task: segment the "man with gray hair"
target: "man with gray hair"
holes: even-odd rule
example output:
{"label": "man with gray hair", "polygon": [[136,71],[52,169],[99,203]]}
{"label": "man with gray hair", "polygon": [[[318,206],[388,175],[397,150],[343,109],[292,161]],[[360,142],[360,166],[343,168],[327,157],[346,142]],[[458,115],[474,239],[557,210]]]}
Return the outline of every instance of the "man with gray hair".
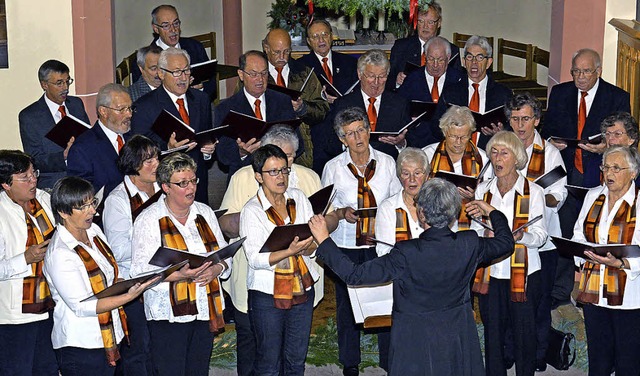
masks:
{"label": "man with gray hair", "polygon": [[398,93],[409,100],[413,100],[439,104],[435,114],[422,123],[416,130],[416,147],[423,147],[440,141],[444,138],[439,128],[439,119],[447,110],[446,102],[439,98],[448,98],[447,94],[455,84],[463,78],[460,70],[446,65],[451,57],[450,43],[444,38],[438,36],[432,38],[424,44],[426,59],[425,69],[417,70],[409,74],[402,85],[398,90]]}
{"label": "man with gray hair", "polygon": [[96,192],[103,187],[105,197],[122,181],[124,177],[117,167],[116,160],[125,142],[125,138],[131,127],[131,119],[133,111],[132,104],[128,91],[124,86],[112,83],[102,86],[98,93],[96,103],[96,111],[98,115],[98,120],[91,129],[79,136],[70,149],[67,161],[67,175],[81,177],[91,182]]}
{"label": "man with gray hair", "polygon": [[[572,58],[571,74],[574,81],[557,84],[551,90],[542,133],[544,137],[558,136],[564,138],[585,140],[601,133],[601,122],[608,116],[617,111],[630,112],[630,95],[623,90],[601,79],[602,65],[599,54],[594,50],[586,48],[577,51]],[[569,146],[563,142],[549,141],[560,150],[567,172],[567,183],[588,188],[600,185],[600,167],[603,152],[606,146],[605,139],[598,145],[582,144],[578,147]],[[552,307],[569,303],[574,284],[574,269],[573,260],[559,257],[555,284],[552,296],[554,300]],[[583,203],[570,194],[559,212],[563,237],[572,238],[573,228]]]}
{"label": "man with gray hair", "polygon": [[159,56],[162,50],[159,46],[152,44],[138,49],[137,54],[137,64],[142,74],[140,78],[132,85],[128,89],[133,102],[137,101],[139,98],[160,86],[161,82],[158,72],[158,62]]}
{"label": "man with gray hair", "polygon": [[154,141],[163,150],[189,144],[188,154],[197,162],[196,176],[200,179],[196,192],[196,200],[208,204],[208,168],[216,145],[210,144],[198,148],[194,140],[176,140],[174,134],[167,143],[151,129],[152,125],[161,112],[165,110],[191,127],[196,133],[212,128],[212,119],[211,102],[206,94],[198,90],[189,87],[191,70],[190,69],[190,57],[186,51],[172,47],[161,52],[158,62],[159,76],[163,84],[155,90],[139,99],[136,103],[136,111],[131,120],[132,134],[143,134]]}
{"label": "man with gray hair", "polygon": [[[373,49],[360,56],[357,63],[358,77],[360,84],[352,93],[336,100],[334,107],[326,118],[322,128],[326,135],[322,138],[327,144],[313,146],[323,148],[324,154],[322,160],[314,161],[314,168],[316,172],[321,171],[327,161],[343,152],[342,145],[332,127],[336,114],[345,108],[356,107],[363,109],[367,114],[372,132],[397,132],[411,120],[409,101],[397,94],[385,89],[385,84],[387,80],[390,68],[390,64],[384,51],[377,49]],[[375,149],[396,158],[399,151],[407,145],[414,146],[412,131],[405,131],[397,136],[383,136],[377,137],[372,135],[371,146]]]}
{"label": "man with gray hair", "polygon": [[89,124],[90,122],[81,99],[69,95],[69,88],[74,80],[70,76],[69,66],[57,60],[48,60],[41,65],[38,71],[38,79],[44,93],[39,99],[22,110],[18,115],[20,134],[24,151],[35,159],[35,166],[40,172],[37,186],[41,189],[46,188],[52,188],[55,182],[66,175],[67,166],[65,162],[74,139],[70,137],[65,149],[44,136],[62,119],[69,114]]}
{"label": "man with gray hair", "polygon": [[[467,79],[463,79],[454,86],[446,98],[447,102],[461,106],[468,106],[473,112],[484,113],[504,105],[512,97],[512,91],[505,86],[496,82],[486,74],[493,61],[492,56],[493,48],[485,37],[474,35],[468,39],[462,52],[463,63],[467,73]],[[488,141],[494,134],[503,129],[511,130],[509,124],[491,124],[491,127],[483,127],[473,137],[473,142],[480,148],[484,149]]]}

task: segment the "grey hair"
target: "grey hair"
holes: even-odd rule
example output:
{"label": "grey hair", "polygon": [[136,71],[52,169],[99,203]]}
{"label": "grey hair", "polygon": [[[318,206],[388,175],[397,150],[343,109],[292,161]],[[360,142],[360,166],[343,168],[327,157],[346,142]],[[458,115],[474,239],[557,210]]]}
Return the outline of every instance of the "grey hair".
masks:
{"label": "grey hair", "polygon": [[261,139],[260,141],[262,145],[272,144],[280,147],[284,144],[289,144],[293,149],[294,154],[297,153],[299,146],[299,139],[296,133],[291,126],[284,124],[275,124],[269,128],[269,129]]}
{"label": "grey hair", "polygon": [[538,99],[528,92],[524,92],[522,93],[514,94],[511,98],[506,104],[504,108],[504,112],[507,118],[510,118],[513,111],[516,110],[522,110],[525,106],[529,106],[532,108],[534,117],[537,119],[541,118],[542,109],[542,105]]}
{"label": "grey hair", "polygon": [[173,10],[176,14],[178,14],[177,10],[173,5],[169,5],[165,4],[164,5],[160,5],[154,8],[151,13],[152,19],[152,23],[153,25],[157,24],[157,15],[160,10],[165,9]]}
{"label": "grey hair", "polygon": [[529,159],[525,148],[521,140],[511,131],[500,131],[493,136],[488,142],[486,148],[488,154],[490,154],[491,150],[494,146],[503,146],[510,150],[514,155],[516,159],[516,169],[520,170],[525,167]]}
{"label": "grey hair", "polygon": [[96,111],[101,107],[111,107],[112,99],[112,94],[117,93],[123,93],[129,96],[129,92],[126,87],[120,84],[112,83],[108,83],[100,88],[97,95],[96,102]]}
{"label": "grey hair", "polygon": [[405,147],[399,154],[397,158],[396,167],[396,173],[399,178],[402,171],[402,165],[405,163],[414,163],[420,166],[424,169],[425,174],[430,174],[430,166],[428,158],[425,152],[419,148],[411,147]]}
{"label": "grey hair", "polygon": [[445,136],[448,131],[453,127],[457,127],[470,126],[470,131],[473,132],[476,130],[476,125],[475,120],[472,115],[468,107],[452,105],[439,120],[439,127]]}
{"label": "grey hair", "polygon": [[635,178],[638,174],[640,163],[639,157],[637,149],[621,146],[614,146],[607,148],[603,155],[602,161],[603,165],[608,156],[612,154],[618,153],[622,153],[631,170],[634,172],[634,176]]}
{"label": "grey hair", "polygon": [[430,46],[441,46],[445,48],[446,55],[449,59],[451,56],[451,46],[449,42],[445,38],[438,36],[437,36],[428,40],[424,45],[424,52],[427,56],[427,52]]}
{"label": "grey hair", "polygon": [[145,62],[147,54],[152,53],[157,54],[161,54],[162,50],[159,46],[154,43],[150,45],[142,47],[141,48],[137,50],[136,57],[136,62],[138,66],[143,67],[145,66]]}
{"label": "grey hair", "polygon": [[197,163],[187,154],[179,152],[174,152],[162,159],[156,170],[156,182],[161,186],[164,184],[169,184],[172,176],[175,172],[179,172],[189,170],[195,173],[197,169]]}
{"label": "grey hair", "polygon": [[379,66],[385,68],[387,75],[390,70],[390,63],[385,52],[379,49],[373,49],[368,51],[364,54],[360,56],[357,62],[357,66],[358,72],[363,73],[367,65]]}
{"label": "grey hair", "polygon": [[190,58],[189,54],[186,50],[180,49],[174,47],[170,47],[161,52],[158,62],[158,65],[160,68],[167,69],[168,65],[168,58],[171,56],[183,56],[187,59],[187,64],[190,65]]}
{"label": "grey hair", "polygon": [[616,122],[620,122],[623,126],[627,135],[631,139],[635,141],[631,146],[637,149],[639,138],[639,131],[638,124],[634,117],[630,114],[626,112],[615,112],[608,116],[602,121],[601,126],[601,132],[604,134],[607,130],[607,128],[614,126]]}
{"label": "grey hair", "polygon": [[493,48],[486,37],[475,35],[473,35],[466,41],[463,52],[463,57],[467,55],[467,50],[472,46],[478,46],[483,49],[486,53],[487,57],[492,57]]}
{"label": "grey hair", "polygon": [[422,213],[425,222],[432,227],[439,228],[445,228],[454,222],[457,218],[461,209],[461,197],[456,186],[452,183],[440,178],[433,178],[426,181],[415,199],[418,213]]}
{"label": "grey hair", "polygon": [[362,121],[365,129],[370,130],[370,125],[368,117],[364,110],[358,107],[350,107],[344,109],[337,113],[336,117],[334,118],[334,122],[333,127],[335,132],[340,139],[344,138],[345,134],[343,130],[343,127],[357,121]]}
{"label": "grey hair", "polygon": [[572,67],[576,66],[575,65],[575,60],[580,56],[589,54],[593,57],[595,65],[595,68],[600,68],[602,65],[601,57],[600,57],[599,53],[592,49],[586,48],[585,48],[577,50],[572,57]]}
{"label": "grey hair", "polygon": [[327,20],[323,19],[315,19],[314,17],[313,21],[308,24],[306,28],[307,36],[308,38],[310,35],[310,28],[314,25],[321,24],[325,26],[329,29],[329,33],[331,34],[332,33],[332,29],[331,25]]}

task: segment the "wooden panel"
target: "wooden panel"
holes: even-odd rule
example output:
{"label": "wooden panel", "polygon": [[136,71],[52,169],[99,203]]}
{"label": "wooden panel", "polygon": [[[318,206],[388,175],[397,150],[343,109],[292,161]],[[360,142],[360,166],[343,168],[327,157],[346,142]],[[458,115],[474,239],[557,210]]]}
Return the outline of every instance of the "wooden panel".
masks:
{"label": "wooden panel", "polygon": [[640,23],[634,20],[629,20],[613,19],[608,22],[618,30],[617,64],[616,69],[616,85],[626,91],[630,93],[631,101],[631,113],[637,120],[640,115],[640,95],[639,91],[640,87]]}

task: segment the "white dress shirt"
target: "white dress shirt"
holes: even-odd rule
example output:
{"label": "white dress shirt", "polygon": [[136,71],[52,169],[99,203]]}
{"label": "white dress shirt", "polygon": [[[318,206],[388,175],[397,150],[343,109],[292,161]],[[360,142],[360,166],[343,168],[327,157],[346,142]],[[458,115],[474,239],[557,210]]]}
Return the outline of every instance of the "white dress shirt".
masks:
{"label": "white dress shirt", "polygon": [[264,92],[259,98],[256,98],[250,94],[246,91],[246,88],[243,88],[243,91],[251,108],[253,109],[254,113],[254,118],[255,116],[255,102],[256,100],[260,100],[260,109],[262,117],[262,120],[267,121],[266,112],[267,114],[266,107],[266,101]]}
{"label": "white dress shirt", "polygon": [[[59,110],[60,105],[52,101],[44,94],[44,99],[51,114],[56,124],[62,119],[62,115]],[[65,104],[65,102],[64,101],[62,105],[65,109],[65,111],[68,116],[69,112],[69,111]]]}
{"label": "white dress shirt", "polygon": [[[104,346],[96,309],[98,300],[94,299],[82,302],[82,300],[94,294],[86,267],[74,248],[79,245],[89,253],[104,275],[108,286],[113,285],[115,272],[113,267],[97,248],[93,242],[93,238],[97,236],[106,242],[106,238],[98,226],[93,223],[87,231],[88,236],[91,241],[91,247],[78,241],[64,226],[58,224],[56,232],[53,236],[45,256],[44,273],[49,284],[52,296],[56,304],[54,309],[52,339],[53,348],[57,349],[68,346],[89,349],[103,348]],[[124,335],[117,307],[111,311],[116,343],[120,343]]]}
{"label": "white dress shirt", "polygon": [[[16,203],[7,195],[6,191],[1,191],[0,196],[0,325],[9,324],[23,324],[48,319],[48,313],[38,314],[22,313],[23,279],[31,275],[32,271],[31,265],[27,264],[24,253],[27,239],[27,228],[24,209]],[[52,222],[55,223],[52,211],[51,212],[49,194],[42,190],[36,189],[36,197]],[[31,216],[33,224],[40,230],[37,221]]]}
{"label": "white dress shirt", "polygon": [[[266,212],[272,205],[267,199],[261,186],[253,198],[249,200],[242,210],[240,217],[240,237],[248,237],[243,244],[249,267],[247,278],[247,286],[249,290],[254,290],[273,295],[274,289],[274,278],[276,265],[270,265],[269,261],[270,253],[258,253],[273,230],[277,226],[268,219]],[[313,215],[313,210],[309,201],[303,192],[294,188],[288,188],[284,195],[286,199],[292,198],[296,204],[296,216],[294,224],[307,223]],[[314,282],[318,280],[319,276],[312,264],[309,256],[303,255],[302,257]],[[289,223],[290,219],[288,217],[283,219],[285,223]]]}
{"label": "white dress shirt", "polygon": [[[131,268],[130,273],[133,278],[146,272],[159,268],[150,264],[149,261],[161,244],[161,239],[159,219],[169,215],[177,229],[183,237],[189,252],[204,255],[207,251],[196,227],[195,221],[197,214],[202,215],[214,234],[220,248],[227,245],[219,226],[215,213],[209,206],[198,202],[194,202],[187,218],[186,225],[182,225],[167,209],[164,194],[157,202],[151,205],[140,214],[134,223]],[[198,310],[198,315],[173,316],[169,293],[169,282],[164,282],[144,292],[145,313],[148,320],[166,320],[172,323],[182,323],[196,320],[209,321],[208,299],[205,286],[196,285],[196,306]],[[224,260],[229,267],[217,278],[226,278],[230,273],[232,262],[231,257]],[[224,308],[224,299],[221,300]]]}
{"label": "white dress shirt", "polygon": [[[493,110],[492,108],[488,109],[486,107],[486,96],[487,90],[488,76],[485,76],[479,83],[478,91],[479,95],[479,113],[483,114],[487,111]],[[474,82],[470,79],[468,79],[468,90],[469,102],[470,102],[474,92],[473,86]]]}
{"label": "white dress shirt", "polygon": [[[623,201],[632,206],[635,198],[635,184],[632,180],[631,186],[628,190],[614,205],[611,211],[608,210],[609,201],[608,188],[604,186],[595,187],[589,190],[583,202],[582,208],[574,227],[574,231],[572,240],[583,243],[588,243],[584,234],[583,228],[586,217],[593,204],[600,194],[604,194],[606,198],[603,204],[599,225],[597,244],[608,244],[608,235],[611,224]],[[600,265],[599,301],[596,305],[612,309],[640,309],[640,279],[637,278],[640,274],[640,258],[626,258],[629,265],[630,269],[623,269],[627,276],[622,305],[612,306],[608,305],[607,299],[603,297],[603,287],[605,279],[605,265]],[[631,244],[640,245],[640,224],[636,216],[636,225]],[[581,266],[585,261],[583,258],[574,257],[577,266]],[[636,205],[636,212],[638,212],[640,201]]]}
{"label": "white dress shirt", "polygon": [[[563,204],[567,196],[567,191],[565,186],[567,182],[566,176],[544,189],[544,195],[551,194],[558,202],[557,207],[547,207],[545,204],[545,216],[547,229],[550,236],[562,236],[558,211]],[[549,142],[545,142],[545,174],[559,166],[566,170],[560,152],[554,145]],[[534,144],[542,146],[542,138],[538,132],[534,130],[535,134],[533,143],[525,150],[529,158],[526,166],[519,171],[526,176],[533,151]],[[545,251],[552,250],[556,248],[549,237],[543,248],[542,246],[538,251]]]}
{"label": "white dress shirt", "polygon": [[[129,176],[125,176],[123,183],[120,183],[109,195],[105,201],[103,216],[103,226],[108,240],[115,258],[119,267],[119,274],[121,278],[128,279],[131,265],[131,252],[133,228],[132,215],[130,201],[130,197],[125,187],[128,189],[132,196],[139,194],[143,202],[146,202],[149,198],[145,192],[141,191],[134,185]],[[155,193],[161,188],[154,182]]]}
{"label": "white dress shirt", "polygon": [[[333,184],[336,195],[332,205],[336,208],[349,207],[356,209],[358,208],[357,192],[358,188],[358,180],[347,167],[352,162],[354,166],[348,149],[325,164],[321,180],[323,187]],[[396,175],[396,162],[392,157],[369,146],[370,158],[376,160],[376,169],[373,178],[369,181],[369,185],[375,197],[376,203],[380,204],[387,198],[401,191],[402,187]],[[356,223],[350,223],[345,220],[340,220],[337,229],[330,235],[339,247],[348,248],[367,248],[370,246],[356,246]],[[362,172],[358,171],[361,176]]]}
{"label": "white dress shirt", "polygon": [[[289,64],[285,64],[281,72],[282,75],[284,80],[285,86],[288,87],[288,78],[290,73],[290,69],[288,65]],[[276,69],[274,65],[272,65],[270,61],[268,64],[268,69],[270,74],[275,82],[277,83],[277,78],[278,74]]]}
{"label": "white dress shirt", "polygon": [[[403,199],[403,190],[384,200],[378,207],[375,225],[375,238],[389,244],[396,244],[396,209],[403,209],[407,214],[409,222],[409,228],[412,239],[417,239],[424,230],[420,225],[418,221],[413,219],[407,206]],[[376,243],[376,251],[378,256],[382,256],[390,252],[393,248],[382,243]]]}
{"label": "white dress shirt", "polygon": [[[364,106],[365,104],[365,109],[367,112],[369,107],[370,101],[369,103],[369,98],[372,98],[363,91],[361,89],[361,94],[363,98]],[[376,97],[375,98],[374,107],[376,111],[376,115],[379,116],[380,109],[381,99],[382,94]]]}
{"label": "white dress shirt", "polygon": [[[530,200],[528,221],[540,215],[543,215],[543,219],[529,226],[521,239],[517,243],[527,247],[528,263],[528,276],[541,269],[538,249],[544,245],[547,240],[547,233],[546,222],[544,216],[544,209],[545,205],[543,189],[534,183],[529,182]],[[493,207],[502,212],[507,217],[510,228],[513,228],[514,204],[515,192],[518,192],[521,196],[524,192],[524,184],[525,178],[520,174],[514,186],[502,197],[497,186],[497,178],[481,183],[476,190],[476,199],[483,200],[484,194],[488,191],[492,193],[492,199],[490,203]],[[510,262],[511,256],[497,263],[491,265],[490,272],[491,277],[501,279],[510,279]],[[476,231],[482,237],[484,233],[484,228],[473,221],[470,228]]]}
{"label": "white dress shirt", "polygon": [[[599,79],[598,79],[592,88],[586,92],[589,94],[585,97],[586,111],[587,117],[588,115],[596,95],[598,87],[599,87]],[[578,98],[577,102],[578,106],[575,113],[579,113],[579,109],[581,100],[581,92],[579,89],[577,94]]]}
{"label": "white dress shirt", "polygon": [[101,128],[112,145],[117,154],[119,154],[117,139],[118,135],[122,136],[124,142],[124,136],[115,132],[108,128],[99,120],[98,119],[98,124]]}
{"label": "white dress shirt", "polygon": [[[435,79],[432,75],[430,75],[426,69],[424,70],[426,79],[430,93],[433,91],[433,86]],[[441,95],[443,91],[444,85],[446,78],[446,70],[438,79],[438,93]]]}
{"label": "white dress shirt", "polygon": [[[327,59],[327,64],[332,75],[333,77],[334,73],[332,59],[332,52],[330,49],[326,57]],[[323,61],[324,57],[314,52],[312,52],[317,58],[319,61],[321,66],[323,65]],[[324,71],[320,72],[316,72],[317,75],[324,74]]]}

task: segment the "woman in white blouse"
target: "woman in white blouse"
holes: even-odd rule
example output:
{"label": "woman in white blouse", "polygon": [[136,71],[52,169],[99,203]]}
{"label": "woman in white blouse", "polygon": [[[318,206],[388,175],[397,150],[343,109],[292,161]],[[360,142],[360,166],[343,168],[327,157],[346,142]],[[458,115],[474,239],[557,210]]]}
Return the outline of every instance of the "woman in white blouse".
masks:
{"label": "woman in white blouse", "polygon": [[[640,291],[640,258],[617,258],[609,253],[604,257],[591,252],[585,252],[589,259],[576,258],[576,262],[581,270],[578,301],[583,303],[590,375],[610,375],[614,367],[617,375],[640,375]],[[588,192],[574,228],[573,240],[586,243],[605,244],[612,243],[640,245],[640,229],[636,217],[638,206],[638,188],[634,182],[639,170],[638,154],[634,148],[615,146],[604,151],[602,168],[604,185],[592,189]]]}
{"label": "woman in white blouse", "polygon": [[[215,334],[224,327],[222,312],[224,308],[224,299],[222,299],[219,278],[226,278],[230,274],[231,258],[216,264],[208,262],[193,270],[187,265],[167,278],[164,282],[146,291],[144,295],[145,312],[150,334],[150,347],[154,375],[208,375],[209,361]],[[201,254],[213,252],[227,245],[224,239],[213,210],[209,206],[195,201],[196,187],[198,183],[196,163],[187,154],[174,153],[161,160],[156,172],[157,181],[164,193],[159,200],[143,211],[134,223],[131,273],[133,277],[157,268],[148,263],[160,245],[188,252]]]}
{"label": "woman in white blouse", "polygon": [[408,147],[399,153],[396,165],[396,173],[402,185],[402,191],[386,199],[379,205],[376,217],[376,225],[375,229],[376,239],[380,241],[376,246],[376,251],[379,257],[390,252],[395,242],[417,238],[423,230],[418,221],[417,210],[414,200],[428,176],[430,168],[426,154],[420,149]]}
{"label": "woman in white blouse", "polygon": [[[370,238],[375,237],[375,214],[367,216],[363,214],[359,216],[355,209],[375,208],[386,199],[400,192],[402,187],[396,175],[396,163],[392,157],[375,149],[370,146],[370,125],[368,116],[363,109],[352,107],[340,111],[335,117],[333,126],[335,131],[346,150],[328,162],[324,168],[321,181],[323,186],[333,185],[336,192],[333,207],[340,208],[335,211],[340,219],[337,229],[330,235],[341,250],[357,265],[377,257],[375,247]],[[337,310],[336,314],[340,362],[344,365],[344,375],[357,375],[361,359],[360,352],[360,335],[361,327],[355,324],[346,284],[336,278],[335,282]],[[380,366],[384,369],[388,369],[389,331],[378,334],[378,345],[380,356]]]}
{"label": "woman in white blouse", "polygon": [[[103,228],[118,264],[122,278],[129,278],[129,272],[131,264],[131,252],[134,217],[133,213],[160,189],[156,181],[156,172],[159,162],[159,149],[153,141],[142,135],[135,135],[125,143],[118,156],[117,165],[120,172],[125,176],[124,181],[115,188],[105,200],[103,215]],[[124,306],[131,334],[130,339],[130,344],[121,349],[122,361],[122,367],[125,375],[138,375],[143,376],[152,374],[151,359],[149,349],[149,334],[142,301],[137,299]]]}
{"label": "woman in white blouse", "polygon": [[[496,260],[478,270],[473,286],[473,291],[479,294],[479,306],[485,332],[485,365],[487,375],[495,375],[506,374],[505,360],[506,356],[504,352],[506,333],[510,331],[513,339],[513,355],[517,375],[534,375],[536,367],[536,311],[541,294],[540,263],[538,249],[544,245],[547,239],[547,232],[544,217],[545,202],[543,189],[534,183],[530,182],[519,172],[528,162],[527,154],[522,143],[513,132],[503,131],[493,136],[486,146],[496,177],[479,185],[475,193],[477,199],[485,201],[505,214],[514,233],[515,246],[513,254],[509,257]],[[493,237],[493,233],[474,222],[472,226],[478,233]],[[541,220],[519,230],[520,227],[538,216],[543,216]]]}
{"label": "woman in white blouse", "polygon": [[314,295],[313,285],[318,278],[318,273],[311,265],[310,255],[315,251],[311,237],[304,239],[295,238],[286,249],[260,253],[261,248],[275,227],[290,224],[306,223],[313,215],[311,204],[302,191],[288,187],[288,176],[291,170],[285,153],[276,145],[264,145],[253,154],[254,176],[260,185],[257,194],[244,205],[240,217],[240,236],[247,238],[244,247],[249,266],[247,281],[249,292],[249,312],[256,339],[256,358],[253,371],[258,375],[279,375],[282,367],[283,375],[304,375],[305,363],[311,327]]}
{"label": "woman in white blouse", "polygon": [[120,278],[117,264],[104,235],[98,226],[92,223],[98,203],[91,183],[78,177],[66,177],[55,183],[51,196],[51,208],[58,224],[45,256],[44,273],[49,284],[52,296],[55,302],[52,341],[62,375],[113,375],[119,355],[118,346],[127,334],[126,319],[122,306],[139,296],[154,280],[131,287],[127,292],[120,295],[97,299],[83,300],[113,284]]}

